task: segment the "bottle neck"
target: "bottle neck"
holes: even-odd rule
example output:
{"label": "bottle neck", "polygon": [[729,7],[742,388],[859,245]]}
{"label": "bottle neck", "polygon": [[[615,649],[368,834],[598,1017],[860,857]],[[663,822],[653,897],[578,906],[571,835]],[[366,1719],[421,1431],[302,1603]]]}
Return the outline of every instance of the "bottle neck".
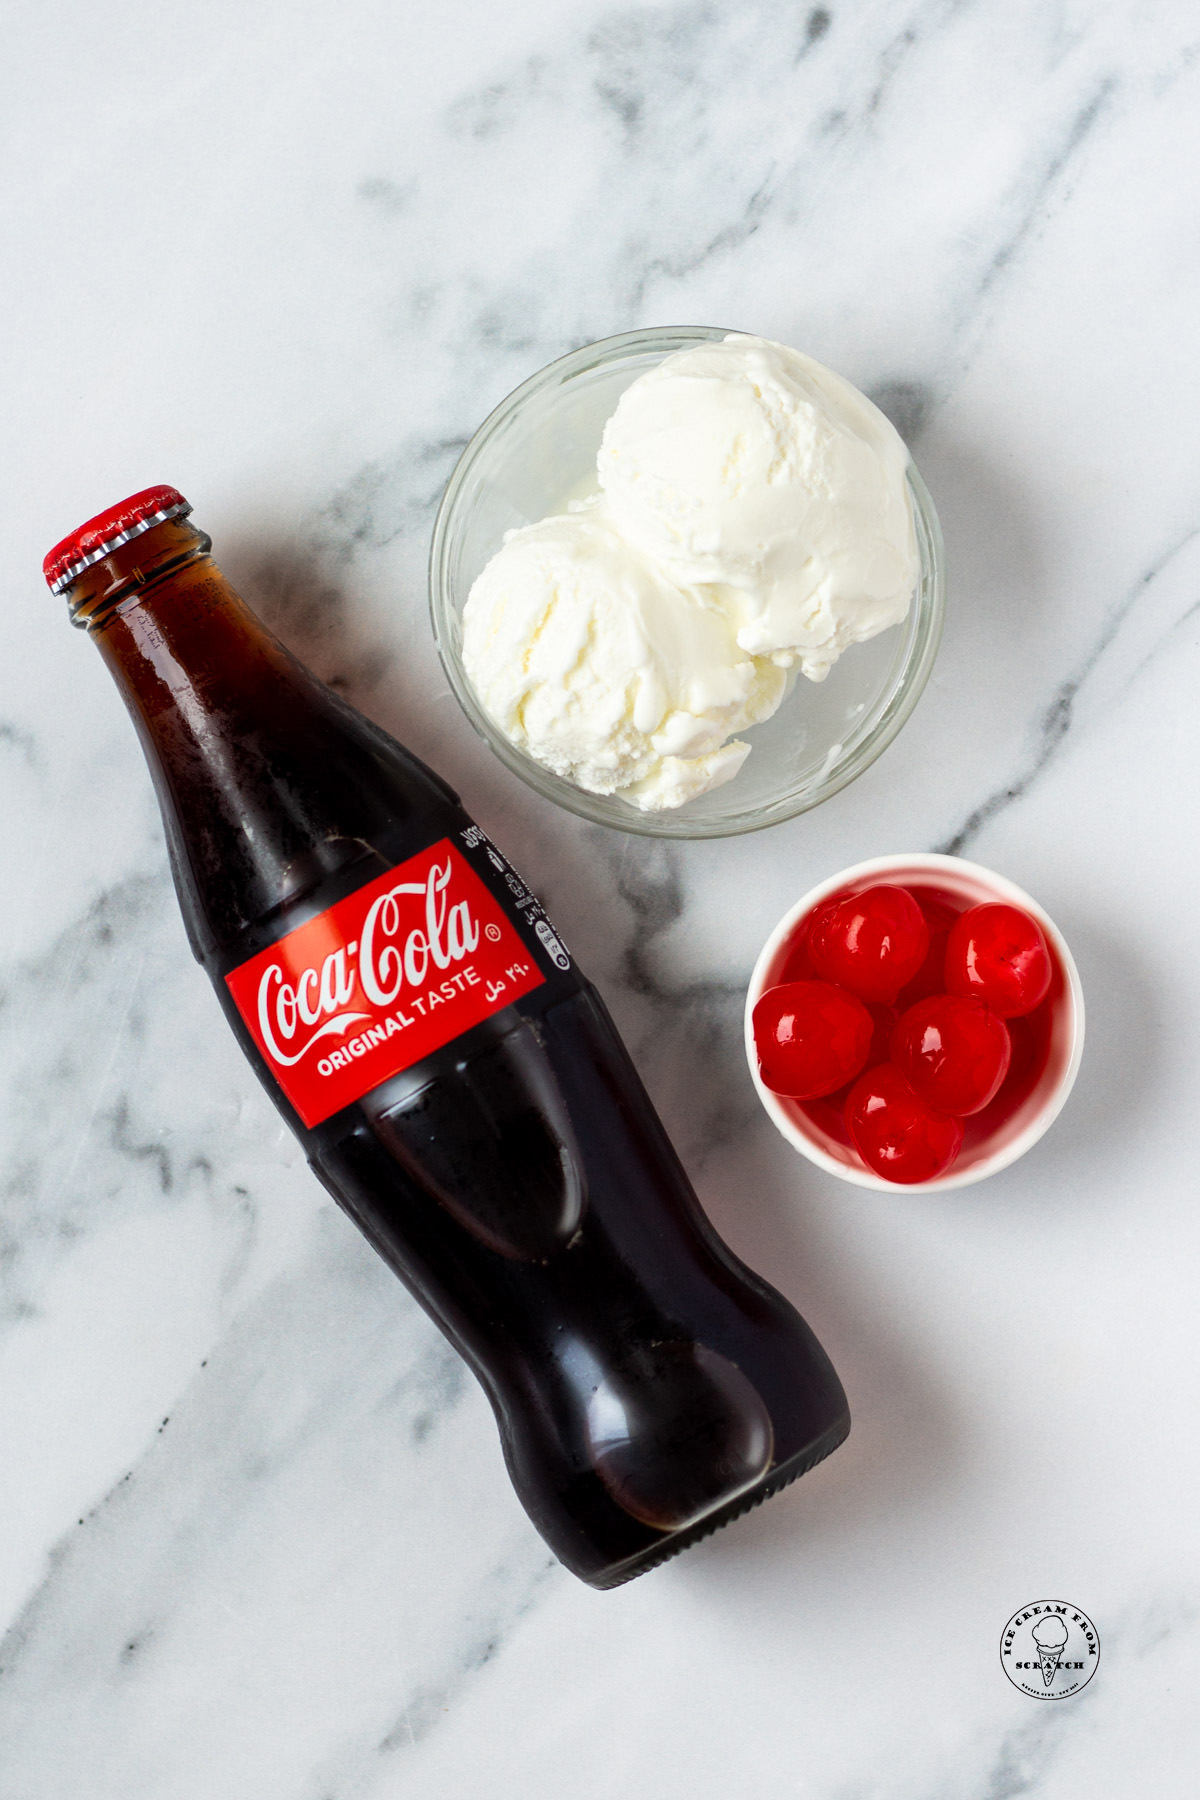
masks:
{"label": "bottle neck", "polygon": [[[327,691],[259,621],[212,560],[210,538],[182,519],[155,526],[86,570],[68,596],[72,620],[92,635],[142,733],[178,760],[183,751],[196,773],[214,761],[222,765],[235,745],[270,731],[277,742],[302,741],[304,708]],[[217,768],[207,768],[208,780],[219,774]]]}
{"label": "bottle neck", "polygon": [[242,944],[247,930],[274,930],[269,921],[364,860],[400,860],[409,820],[445,806],[449,794],[418,762],[323,685],[260,622],[212,562],[208,537],[182,519],[158,524],[82,572],[68,594],[73,620],[92,634],[132,716],[155,781],[177,886],[194,949],[204,960]]}
{"label": "bottle neck", "polygon": [[152,526],[83,571],[66,593],[72,623],[93,633],[101,630],[118,614],[151,593],[155,586],[191,564],[208,557],[212,539],[181,517]]}
{"label": "bottle neck", "polygon": [[272,801],[251,769],[267,739],[278,753],[303,754],[312,710],[322,711],[327,691],[262,625],[211,560],[209,537],[184,521],[166,521],[101,560],[76,583],[70,597],[73,619],[92,635],[129,708],[158,781],[167,778],[178,802],[205,808],[218,793],[241,812],[244,831],[261,843],[279,835],[260,814]]}
{"label": "bottle neck", "polygon": [[210,538],[183,520],[170,520],[153,527],[84,571],[68,594],[72,619],[93,637],[134,721],[159,797],[175,878],[194,950],[206,953],[282,901],[295,885],[296,866],[315,830],[314,807],[302,775],[314,736],[327,723],[330,695],[260,623],[210,559]]}

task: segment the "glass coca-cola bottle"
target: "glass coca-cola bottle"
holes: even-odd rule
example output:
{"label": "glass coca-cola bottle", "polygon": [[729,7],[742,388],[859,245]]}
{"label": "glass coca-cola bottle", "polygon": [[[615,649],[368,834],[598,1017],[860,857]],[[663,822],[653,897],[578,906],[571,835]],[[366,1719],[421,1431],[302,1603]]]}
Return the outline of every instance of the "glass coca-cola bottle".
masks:
{"label": "glass coca-cola bottle", "polygon": [[46,577],[96,643],[133,717],[156,787],[187,934],[253,1067],[303,1144],[314,1172],[468,1361],[493,1404],[511,1478],[534,1523],[568,1568],[601,1588],[635,1575],[788,1483],[837,1447],[850,1428],[845,1395],[829,1360],[795,1309],[733,1255],[709,1225],[597,992],[579,973],[536,899],[441,779],[307,671],[262,625],[219,573],[181,495],[165,486],[144,491],[79,528],[46,558]]}

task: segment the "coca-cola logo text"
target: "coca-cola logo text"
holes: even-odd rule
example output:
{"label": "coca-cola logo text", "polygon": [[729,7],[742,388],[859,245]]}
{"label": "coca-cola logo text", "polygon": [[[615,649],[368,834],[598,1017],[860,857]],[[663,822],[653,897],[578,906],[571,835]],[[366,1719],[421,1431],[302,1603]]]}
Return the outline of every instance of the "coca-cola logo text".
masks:
{"label": "coca-cola logo text", "polygon": [[238,968],[225,978],[240,1013],[280,1085],[307,1125],[316,1122],[544,981],[505,909],[449,840],[444,840],[342,900]]}
{"label": "coca-cola logo text", "polygon": [[[466,900],[447,903],[452,864],[431,866],[424,882],[398,882],[372,901],[363,923],[359,939],[326,954],[319,968],[308,966],[291,982],[277,961],[263,971],[258,987],[257,1009],[260,1032],[272,1059],[282,1067],[293,1067],[319,1039],[340,1034],[371,1015],[367,1011],[346,1010],[354,997],[357,979],[367,1000],[375,1007],[391,1007],[406,986],[413,991],[425,987],[431,968],[444,973],[478,947],[480,931]],[[423,900],[423,925],[410,924],[413,909],[402,904],[404,899]]]}

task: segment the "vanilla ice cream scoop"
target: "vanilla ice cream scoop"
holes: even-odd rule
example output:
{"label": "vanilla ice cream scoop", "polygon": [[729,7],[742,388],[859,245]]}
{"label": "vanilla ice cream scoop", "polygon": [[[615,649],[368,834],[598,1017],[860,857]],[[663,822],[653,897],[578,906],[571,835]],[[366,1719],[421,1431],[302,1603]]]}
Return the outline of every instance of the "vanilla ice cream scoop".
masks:
{"label": "vanilla ice cream scoop", "polygon": [[727,738],[775,712],[787,684],[785,671],[740,649],[724,609],[702,594],[683,590],[620,538],[601,502],[512,531],[473,584],[463,614],[463,664],[485,710],[509,739],[551,770],[593,793],[616,793],[644,811],[674,807],[732,778],[748,754],[748,745]]}
{"label": "vanilla ice cream scoop", "polygon": [[726,608],[742,649],[822,680],[842,651],[905,618],[918,577],[918,552],[906,477],[909,453],[888,419],[847,380],[798,351],[759,338],[737,335],[673,354],[628,387],[605,427],[598,463],[600,483],[617,529],[679,585],[704,587]]}

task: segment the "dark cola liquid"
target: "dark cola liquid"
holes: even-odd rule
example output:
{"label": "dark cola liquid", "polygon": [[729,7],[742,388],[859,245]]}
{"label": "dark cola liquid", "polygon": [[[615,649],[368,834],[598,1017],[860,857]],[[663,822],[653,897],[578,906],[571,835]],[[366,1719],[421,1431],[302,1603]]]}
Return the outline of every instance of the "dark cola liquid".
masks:
{"label": "dark cola liquid", "polygon": [[532,1517],[567,1566],[596,1583],[618,1580],[671,1547],[665,1535],[683,1532],[839,1442],[847,1423],[841,1386],[811,1333],[791,1307],[735,1259],[710,1228],[598,997],[586,987],[542,1011],[487,1028],[487,1044],[459,1044],[414,1077],[425,1084],[400,1094],[405,1077],[366,1096],[355,1113],[319,1129],[313,1162],[321,1177],[462,1350],[493,1400],[512,1478]]}
{"label": "dark cola liquid", "polygon": [[[710,1226],[597,993],[573,968],[536,903],[435,775],[313,678],[267,633],[214,569],[203,536],[177,520],[150,530],[83,577],[72,594],[78,620],[92,629],[132,711],[155,778],[188,934],[245,1049],[329,1190],[465,1357],[490,1396],[513,1481],[529,1514],[564,1564],[600,1587],[620,1582],[794,1478],[834,1448],[849,1428],[845,1396],[828,1359],[795,1309],[734,1257]],[[225,986],[230,972],[440,839],[453,841],[503,908],[543,977],[533,990],[307,1130],[281,1091]]]}

